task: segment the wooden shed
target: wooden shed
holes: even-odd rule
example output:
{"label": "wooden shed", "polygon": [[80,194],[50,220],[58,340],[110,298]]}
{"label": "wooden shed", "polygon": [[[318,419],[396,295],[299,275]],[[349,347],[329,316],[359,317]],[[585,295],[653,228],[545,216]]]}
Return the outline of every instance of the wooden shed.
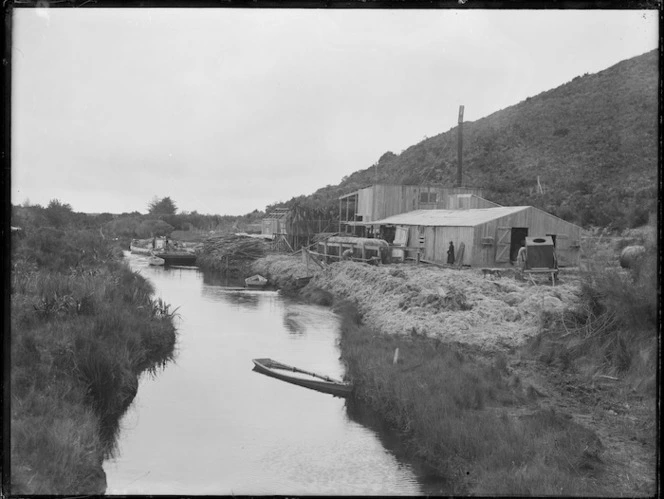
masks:
{"label": "wooden shed", "polygon": [[286,220],[289,210],[286,208],[277,208],[268,214],[261,222],[261,234],[273,237],[277,235],[286,233]]}
{"label": "wooden shed", "polygon": [[411,249],[407,251],[407,256],[414,258],[418,247],[422,259],[439,263],[446,263],[449,243],[453,242],[458,254],[459,244],[464,243],[463,264],[481,267],[508,266],[515,262],[518,251],[526,237],[550,236],[555,245],[559,266],[577,266],[579,261],[582,228],[536,208],[528,206],[517,206],[459,210],[418,210],[389,217],[367,223],[383,230],[393,230],[404,235],[399,238],[399,243]]}
{"label": "wooden shed", "polygon": [[430,209],[449,209],[452,197],[459,194],[474,195],[481,200],[482,190],[478,188],[464,187],[448,187],[432,185],[409,185],[375,184],[343,196],[339,197],[339,211],[340,215],[339,232],[360,234],[363,230],[355,230],[355,228],[364,228],[368,222],[415,210]]}

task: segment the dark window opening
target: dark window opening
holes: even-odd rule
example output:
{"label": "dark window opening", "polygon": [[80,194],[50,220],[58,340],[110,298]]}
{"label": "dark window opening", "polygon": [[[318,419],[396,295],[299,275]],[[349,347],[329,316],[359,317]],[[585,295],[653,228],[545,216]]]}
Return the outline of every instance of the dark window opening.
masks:
{"label": "dark window opening", "polygon": [[436,203],[437,201],[437,192],[421,192],[420,195],[420,203]]}
{"label": "dark window opening", "polygon": [[395,238],[396,234],[396,227],[394,226],[381,226],[380,233],[380,238],[384,240],[390,244],[392,244]]}
{"label": "dark window opening", "polygon": [[518,252],[522,245],[525,245],[525,239],[528,235],[528,228],[511,228],[510,254],[510,261],[515,262],[517,259]]}

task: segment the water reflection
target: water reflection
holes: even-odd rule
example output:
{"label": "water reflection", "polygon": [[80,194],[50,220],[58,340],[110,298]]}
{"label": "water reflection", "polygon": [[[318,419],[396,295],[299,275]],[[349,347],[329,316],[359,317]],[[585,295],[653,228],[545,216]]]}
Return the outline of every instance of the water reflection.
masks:
{"label": "water reflection", "polygon": [[231,277],[220,272],[214,271],[204,270],[206,271],[199,270],[200,275],[202,276],[203,284],[209,286],[239,287],[244,287],[244,282],[242,279],[235,277]]}
{"label": "water reflection", "polygon": [[243,289],[237,288],[225,289],[217,287],[213,287],[203,286],[202,291],[202,296],[212,301],[223,301],[233,306],[237,309],[241,308],[256,309],[258,306],[260,301],[260,297],[253,293],[247,291]]}
{"label": "water reflection", "polygon": [[389,426],[380,415],[366,404],[356,399],[350,398],[346,400],[346,414],[348,419],[374,431],[384,448],[390,451],[400,463],[408,462],[411,469],[417,476],[424,495],[448,495],[454,493],[450,485],[433,469],[421,460],[414,458],[408,448],[403,437],[393,430]]}
{"label": "water reflection", "polygon": [[303,335],[305,332],[305,328],[301,321],[296,312],[289,310],[284,315],[283,323],[286,330],[290,333],[294,335]]}

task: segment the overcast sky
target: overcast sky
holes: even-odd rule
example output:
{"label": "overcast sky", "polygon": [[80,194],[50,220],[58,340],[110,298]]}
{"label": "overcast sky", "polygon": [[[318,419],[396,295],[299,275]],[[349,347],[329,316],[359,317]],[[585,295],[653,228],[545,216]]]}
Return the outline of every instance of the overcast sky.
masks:
{"label": "overcast sky", "polygon": [[473,121],[587,73],[595,72],[658,47],[657,11],[580,11],[378,10],[152,9],[15,9],[13,23],[12,80],[12,203],[47,204],[54,197],[85,213],[145,211],[152,197],[171,196],[180,210],[240,215],[340,181],[346,175],[372,165],[387,150],[397,153],[427,137],[456,127],[459,104],[465,104],[464,121]]}

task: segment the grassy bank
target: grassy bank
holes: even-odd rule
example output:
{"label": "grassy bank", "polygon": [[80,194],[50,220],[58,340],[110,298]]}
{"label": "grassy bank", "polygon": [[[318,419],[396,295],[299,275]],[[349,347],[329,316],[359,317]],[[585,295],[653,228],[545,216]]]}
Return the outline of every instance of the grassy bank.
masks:
{"label": "grassy bank", "polygon": [[[424,337],[385,335],[362,324],[355,306],[342,302],[335,307],[342,317],[342,355],[357,389],[356,396],[366,401],[404,435],[415,453],[437,469],[453,486],[452,493],[565,495],[594,494],[601,488],[596,476],[600,463],[598,455],[602,445],[593,432],[555,411],[539,409],[537,391],[509,374],[505,356],[486,359],[476,349]],[[519,417],[513,417],[512,410],[516,405],[526,409]],[[396,348],[399,352],[397,364],[393,362]]]}
{"label": "grassy bank", "polygon": [[145,279],[118,260],[118,252],[95,232],[26,228],[25,234],[12,240],[11,306],[11,471],[10,488],[11,494],[97,494],[105,492],[105,476],[101,462],[113,453],[120,419],[135,396],[140,373],[155,370],[172,358],[176,337],[172,314],[167,304],[153,298],[153,289]]}
{"label": "grassy bank", "polygon": [[[648,270],[651,260],[637,272],[622,271],[613,264],[585,273],[564,272],[560,283],[535,285],[510,278],[484,280],[479,272],[398,265],[374,267],[343,261],[318,272],[298,295],[309,302],[335,306],[342,319],[341,353],[356,388],[356,397],[364,400],[404,436],[413,454],[421,457],[451,483],[449,493],[516,495],[648,495],[655,491],[656,419],[654,395],[657,353],[656,318],[657,291],[655,273]],[[305,271],[299,258],[268,256],[255,264],[275,282],[293,283],[292,276]],[[396,349],[399,362],[393,363]]]}

